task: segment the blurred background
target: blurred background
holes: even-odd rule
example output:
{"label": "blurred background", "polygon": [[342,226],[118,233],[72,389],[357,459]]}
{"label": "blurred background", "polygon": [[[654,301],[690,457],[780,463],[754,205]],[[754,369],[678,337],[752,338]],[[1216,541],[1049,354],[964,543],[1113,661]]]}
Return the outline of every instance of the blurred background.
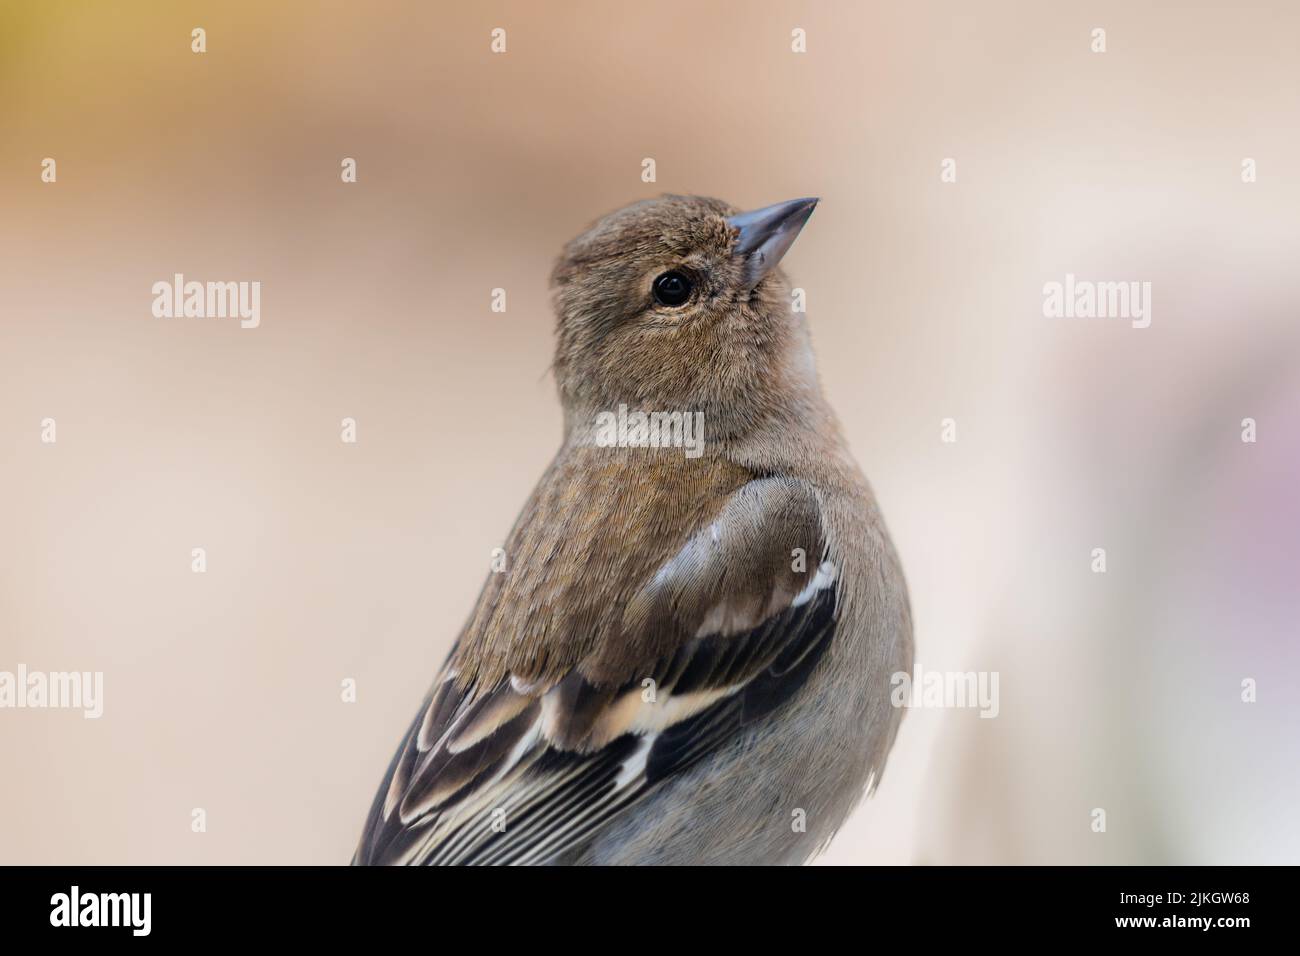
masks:
{"label": "blurred background", "polygon": [[[104,717],[87,721],[76,711],[0,710],[0,863],[346,863],[390,755],[471,607],[491,557],[560,440],[546,275],[562,244],[607,210],[660,192],[710,193],[747,209],[806,194],[823,200],[785,266],[806,297],[824,385],[885,513],[909,578],[922,668],[999,672],[1000,715],[923,708],[908,713],[877,794],[848,822],[822,863],[1247,863],[1299,861],[1300,320],[1295,289],[1300,199],[1300,9],[1290,3],[876,3],[788,2],[188,3],[1,0],[0,46],[0,669],[103,671]],[[152,317],[152,284],[178,272],[193,280],[261,281],[261,323]],[[1065,277],[1152,283],[1152,322],[1044,318],[1042,285]],[[342,418],[357,420],[357,443],[340,441]],[[491,312],[491,289],[507,289],[507,312]],[[340,182],[344,157],[357,160],[357,183]],[[41,443],[42,419],[56,419],[57,443]],[[207,550],[207,573],[190,571],[195,547]],[[489,51],[495,27],[506,29],[506,53]],[[206,53],[190,52],[194,27],[206,30]],[[41,182],[43,159],[57,160],[57,182]],[[1240,440],[1245,417],[1257,420],[1257,442]]]}

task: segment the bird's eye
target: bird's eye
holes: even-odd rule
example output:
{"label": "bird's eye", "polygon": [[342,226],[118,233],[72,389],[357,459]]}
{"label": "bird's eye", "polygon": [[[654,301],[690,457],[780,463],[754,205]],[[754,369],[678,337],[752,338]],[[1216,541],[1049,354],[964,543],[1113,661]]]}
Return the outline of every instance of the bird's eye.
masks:
{"label": "bird's eye", "polygon": [[678,307],[687,302],[690,297],[692,289],[691,280],[683,272],[673,270],[665,273],[656,278],[653,284],[653,293],[655,298],[660,304],[670,307]]}

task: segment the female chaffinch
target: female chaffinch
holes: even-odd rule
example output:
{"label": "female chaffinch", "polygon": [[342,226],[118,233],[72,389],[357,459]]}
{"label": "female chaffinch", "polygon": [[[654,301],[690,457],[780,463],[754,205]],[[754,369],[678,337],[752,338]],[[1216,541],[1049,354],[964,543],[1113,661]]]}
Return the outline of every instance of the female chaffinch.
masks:
{"label": "female chaffinch", "polygon": [[603,218],[567,246],[552,274],[559,340],[554,368],[565,415],[564,441],[506,540],[506,569],[490,575],[471,616],[391,763],[366,820],[355,864],[639,863],[736,864],[804,862],[822,849],[882,770],[903,713],[890,703],[890,675],[912,668],[911,622],[904,578],[872,493],[852,460],[818,384],[807,329],[778,264],[818,202],[803,198],[743,214],[713,198],[670,196],[633,204]]}

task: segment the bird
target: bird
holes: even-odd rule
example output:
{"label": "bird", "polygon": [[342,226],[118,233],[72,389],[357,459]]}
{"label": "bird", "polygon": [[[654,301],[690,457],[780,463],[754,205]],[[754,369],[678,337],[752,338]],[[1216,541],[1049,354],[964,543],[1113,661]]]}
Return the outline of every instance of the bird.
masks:
{"label": "bird", "polygon": [[[822,853],[853,808],[878,784],[904,712],[891,701],[891,677],[912,670],[912,620],[903,569],[874,497],[820,388],[806,316],[779,265],[819,201],[798,198],[745,213],[713,197],[667,195],[632,203],[599,219],[565,247],[550,276],[558,339],[552,368],[564,414],[562,445],[529,497],[466,623],[395,753],[374,798],[352,861],[356,865],[798,865]],[[701,422],[703,440],[684,450],[680,422]],[[618,415],[625,426],[613,441],[608,424]]]}

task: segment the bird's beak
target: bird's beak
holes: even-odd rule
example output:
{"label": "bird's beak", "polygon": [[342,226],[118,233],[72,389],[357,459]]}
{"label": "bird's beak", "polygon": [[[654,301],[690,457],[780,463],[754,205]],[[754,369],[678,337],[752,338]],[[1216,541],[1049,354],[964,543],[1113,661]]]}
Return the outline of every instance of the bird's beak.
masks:
{"label": "bird's beak", "polygon": [[732,254],[743,262],[743,279],[746,289],[751,289],[772,269],[777,265],[790,247],[811,215],[819,200],[815,198],[803,198],[780,203],[757,210],[736,215],[725,220],[728,225],[740,231]]}

